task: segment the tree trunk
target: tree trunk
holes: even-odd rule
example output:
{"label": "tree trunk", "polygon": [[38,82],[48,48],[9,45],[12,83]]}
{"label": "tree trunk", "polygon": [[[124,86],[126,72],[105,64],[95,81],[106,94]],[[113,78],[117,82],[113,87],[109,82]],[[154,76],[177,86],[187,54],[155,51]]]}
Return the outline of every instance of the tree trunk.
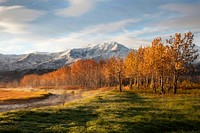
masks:
{"label": "tree trunk", "polygon": [[163,94],[164,92],[163,80],[163,76],[161,76],[160,79],[161,93]]}
{"label": "tree trunk", "polygon": [[133,78],[130,78],[130,80],[129,89],[132,90],[133,80]]}
{"label": "tree trunk", "polygon": [[134,90],[136,90],[137,80],[135,76],[134,81]]}
{"label": "tree trunk", "polygon": [[118,72],[119,84],[119,91],[122,92],[122,83],[121,72],[122,71]]}
{"label": "tree trunk", "polygon": [[152,74],[151,82],[151,86],[154,93],[156,93],[155,83],[155,79],[153,75]]}
{"label": "tree trunk", "polygon": [[177,92],[177,85],[178,77],[175,73],[174,75],[173,80],[173,93],[176,94]]}
{"label": "tree trunk", "polygon": [[147,90],[148,87],[148,77],[146,77],[145,80],[145,86]]}
{"label": "tree trunk", "polygon": [[140,83],[140,79],[141,78],[137,77],[137,88],[139,91]]}

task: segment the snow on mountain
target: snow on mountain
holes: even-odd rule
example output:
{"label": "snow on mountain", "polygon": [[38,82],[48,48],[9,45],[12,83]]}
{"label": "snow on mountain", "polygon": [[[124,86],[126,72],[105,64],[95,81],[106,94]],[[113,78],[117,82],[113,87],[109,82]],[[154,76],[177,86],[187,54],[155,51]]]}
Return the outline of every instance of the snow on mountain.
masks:
{"label": "snow on mountain", "polygon": [[23,57],[25,55],[6,55],[0,54],[0,63],[10,63],[14,62],[19,59]]}
{"label": "snow on mountain", "polygon": [[[5,62],[0,64],[0,71],[9,71],[20,70],[18,71],[28,69],[34,69],[37,64],[42,63],[46,61],[48,61],[52,59],[54,59],[50,56],[52,55],[40,54],[30,53],[32,54],[29,54],[21,56],[19,56],[21,55],[17,56],[21,58],[14,58],[16,59],[10,58],[9,57],[11,56],[7,56],[6,60],[4,60]],[[11,59],[12,59],[12,61],[8,61]]]}
{"label": "snow on mountain", "polygon": [[195,44],[195,49],[197,49],[199,51],[197,52],[199,55],[195,61],[195,63],[200,63],[200,47],[196,45]]}
{"label": "snow on mountain", "polygon": [[0,70],[7,70],[5,68],[7,67],[4,67],[8,64],[12,64],[13,63],[17,60],[18,60],[24,56],[25,55],[6,55],[0,54]]}
{"label": "snow on mountain", "polygon": [[125,57],[126,55],[130,50],[130,49],[116,42],[111,42],[109,43],[103,43],[95,45],[90,45],[86,47],[82,48],[73,49],[57,53],[36,52],[25,55],[4,55],[0,54],[0,71],[13,71],[17,70],[17,71],[33,69],[41,70],[46,69],[52,70],[53,69],[57,69],[65,65],[66,64],[70,64],[78,60],[79,59],[95,59],[97,60],[101,58],[105,59],[111,57],[120,55],[121,57]]}
{"label": "snow on mountain", "polygon": [[115,56],[115,57],[119,55],[122,57],[125,57],[128,53],[130,50],[130,49],[122,45],[117,43],[118,42],[109,42],[111,43],[106,43],[98,44],[96,45],[83,48],[73,49],[67,51],[63,53],[59,56],[51,61],[49,61],[39,65],[38,68],[41,69],[49,69],[47,68],[55,69],[59,68],[65,65],[66,64],[70,64],[78,60],[79,59],[94,59],[99,60],[100,58],[104,59],[109,58]]}

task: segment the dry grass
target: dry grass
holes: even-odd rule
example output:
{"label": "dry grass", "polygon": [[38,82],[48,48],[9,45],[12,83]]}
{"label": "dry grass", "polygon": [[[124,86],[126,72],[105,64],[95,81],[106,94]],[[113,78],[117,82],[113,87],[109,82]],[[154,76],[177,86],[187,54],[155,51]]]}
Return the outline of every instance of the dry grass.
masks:
{"label": "dry grass", "polygon": [[24,91],[8,90],[0,90],[0,101],[4,101],[19,100],[24,100],[29,99],[42,97],[49,94],[50,93],[42,91],[28,92]]}

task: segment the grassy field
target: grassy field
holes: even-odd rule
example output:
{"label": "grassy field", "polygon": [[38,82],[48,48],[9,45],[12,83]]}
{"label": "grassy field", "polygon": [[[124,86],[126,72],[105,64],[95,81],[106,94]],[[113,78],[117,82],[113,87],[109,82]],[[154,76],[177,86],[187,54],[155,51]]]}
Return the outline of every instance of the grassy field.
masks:
{"label": "grassy field", "polygon": [[133,92],[127,91],[120,93],[116,91],[110,91],[112,92],[103,93],[97,96],[83,100],[69,103],[64,106],[49,107],[37,109],[22,110],[4,113],[0,113],[0,132],[69,132],[101,132],[128,132],[126,133],[134,132],[138,133],[147,132],[200,132],[200,97],[196,95],[188,95],[166,96],[153,96],[152,94],[148,94],[142,93],[138,94]]}
{"label": "grassy field", "polygon": [[10,90],[0,90],[0,101],[4,101],[2,102],[9,101],[24,100],[36,98],[39,98],[49,94],[50,93],[42,91],[28,92],[24,91]]}

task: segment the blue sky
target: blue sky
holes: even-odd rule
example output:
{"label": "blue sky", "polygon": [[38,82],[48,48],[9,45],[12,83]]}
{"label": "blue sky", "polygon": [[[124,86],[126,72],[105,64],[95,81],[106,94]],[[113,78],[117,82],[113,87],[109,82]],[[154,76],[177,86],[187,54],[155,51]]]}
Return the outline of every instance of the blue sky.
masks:
{"label": "blue sky", "polygon": [[135,0],[0,0],[0,53],[7,54],[18,54],[38,51],[53,52],[63,51],[67,49],[83,47],[88,44],[92,44],[115,41],[120,43],[130,48],[134,48],[135,49],[142,45],[143,46],[150,45],[154,37],[161,36],[165,39],[178,32],[185,32],[192,31],[195,36],[194,44],[200,45],[200,0],[139,0],[141,1]]}

